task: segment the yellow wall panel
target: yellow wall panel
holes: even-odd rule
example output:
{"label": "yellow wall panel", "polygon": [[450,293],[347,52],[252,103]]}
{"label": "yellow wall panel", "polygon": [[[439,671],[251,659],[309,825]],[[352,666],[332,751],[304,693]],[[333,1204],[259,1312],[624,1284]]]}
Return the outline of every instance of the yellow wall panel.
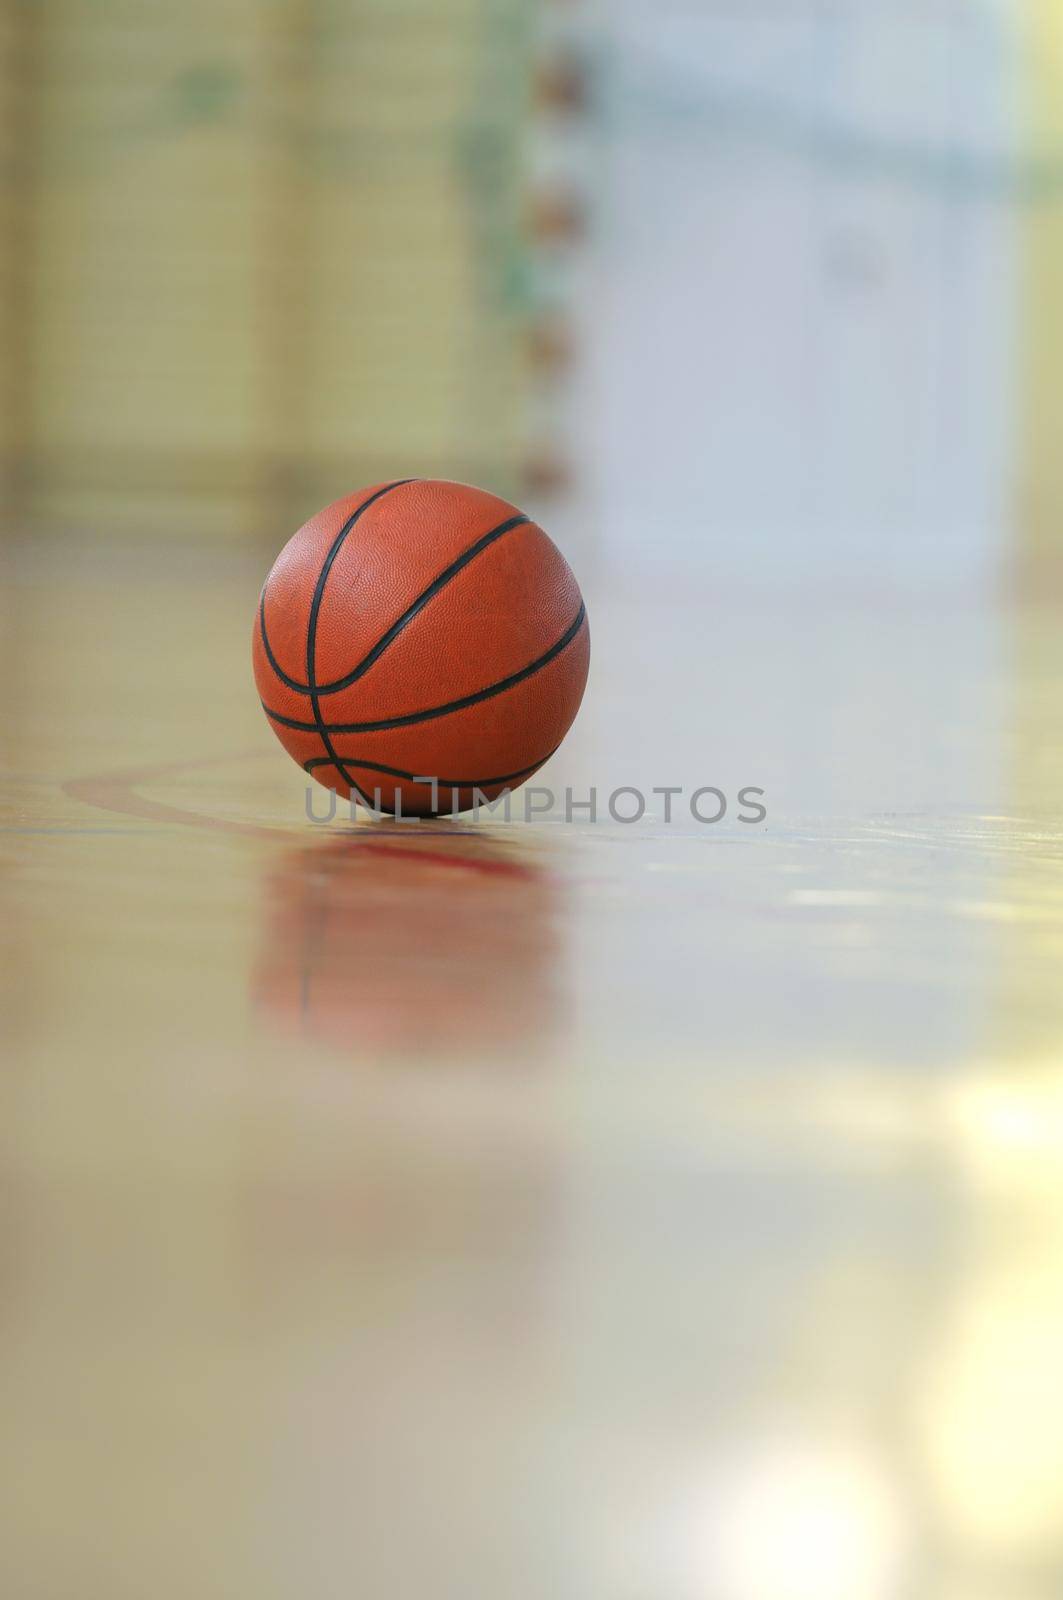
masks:
{"label": "yellow wall panel", "polygon": [[179,7],[144,6],[131,0],[55,0],[39,9],[9,6],[30,71],[28,105],[7,120],[22,151],[23,182],[6,184],[3,204],[16,200],[25,303],[5,290],[2,327],[18,323],[21,435],[4,422],[10,455],[22,457],[26,512],[41,526],[87,522],[142,530],[154,499],[161,525],[257,534],[267,516],[293,516],[399,464],[405,472],[473,475],[512,490],[525,452],[523,170],[534,11],[511,0],[333,4],[323,0],[190,0]]}

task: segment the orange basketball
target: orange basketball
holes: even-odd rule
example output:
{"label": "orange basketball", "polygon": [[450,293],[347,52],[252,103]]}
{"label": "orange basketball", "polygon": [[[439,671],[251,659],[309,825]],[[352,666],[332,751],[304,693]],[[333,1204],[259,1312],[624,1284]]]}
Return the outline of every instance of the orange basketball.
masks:
{"label": "orange basketball", "polygon": [[477,789],[488,800],[525,781],[556,751],[579,709],[589,666],[589,629],[580,590],[567,563],[543,530],[505,501],[474,487],[437,480],[405,480],[360,491],[329,506],[304,525],[282,550],[263,588],[252,639],[255,679],[266,716],[288,753],[325,786],[391,812],[419,815],[470,809]]}

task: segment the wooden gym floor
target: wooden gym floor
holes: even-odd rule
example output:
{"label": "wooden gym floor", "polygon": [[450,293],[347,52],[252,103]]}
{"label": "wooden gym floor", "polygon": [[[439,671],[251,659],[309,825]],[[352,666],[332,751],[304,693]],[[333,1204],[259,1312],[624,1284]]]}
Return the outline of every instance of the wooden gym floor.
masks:
{"label": "wooden gym floor", "polygon": [[[1059,737],[1063,636],[1052,608],[860,595],[624,599],[587,586],[595,653],[587,702],[566,747],[541,779],[556,790],[717,786],[733,808],[715,827],[656,814],[634,825],[577,821],[313,824],[304,817],[304,780],[272,738],[255,700],[248,659],[252,611],[266,563],[194,552],[96,551],[70,545],[14,552],[5,583],[4,936],[2,1479],[11,1523],[0,1545],[0,1590],[18,1600],[305,1597],[791,1600],[1048,1600],[1063,1582],[1063,1164],[1063,1008],[1063,774]],[[739,789],[765,790],[763,826],[734,820]]]}

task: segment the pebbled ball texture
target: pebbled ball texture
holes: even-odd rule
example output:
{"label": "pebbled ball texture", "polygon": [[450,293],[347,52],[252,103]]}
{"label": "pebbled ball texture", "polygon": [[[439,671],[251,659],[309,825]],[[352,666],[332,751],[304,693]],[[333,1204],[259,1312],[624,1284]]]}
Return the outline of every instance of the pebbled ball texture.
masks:
{"label": "pebbled ball texture", "polygon": [[489,800],[525,781],[555,752],[579,710],[589,667],[589,628],[579,588],[568,564],[545,533],[505,500],[470,486],[435,480],[411,480],[366,488],[327,507],[300,529],[282,550],[263,588],[254,627],[252,663],[265,714],[287,752],[320,782],[347,798],[352,792],[385,811],[422,815],[470,809],[476,789]]}

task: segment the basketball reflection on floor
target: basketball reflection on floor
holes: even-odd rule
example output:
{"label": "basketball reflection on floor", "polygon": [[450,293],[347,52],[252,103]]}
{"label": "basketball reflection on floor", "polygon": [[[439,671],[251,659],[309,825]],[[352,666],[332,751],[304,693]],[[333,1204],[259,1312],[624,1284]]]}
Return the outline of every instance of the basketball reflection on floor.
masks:
{"label": "basketball reflection on floor", "polygon": [[557,878],[514,846],[441,823],[414,835],[399,826],[360,830],[289,853],[266,876],[261,944],[252,979],[252,1002],[257,1015],[292,1032],[356,1056],[476,1056],[509,1048],[521,1056],[534,1055],[552,1040],[567,1010],[564,965],[559,952],[559,901],[565,890]]}

